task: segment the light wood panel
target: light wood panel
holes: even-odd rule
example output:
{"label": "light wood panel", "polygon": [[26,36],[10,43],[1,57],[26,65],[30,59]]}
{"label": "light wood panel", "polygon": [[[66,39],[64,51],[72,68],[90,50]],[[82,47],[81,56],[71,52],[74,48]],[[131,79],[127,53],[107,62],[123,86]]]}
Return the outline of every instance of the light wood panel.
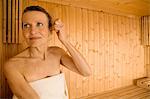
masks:
{"label": "light wood panel", "polygon": [[134,85],[129,85],[131,86],[128,86],[121,88],[108,92],[101,94],[89,97],[79,98],[77,99],[149,99],[150,97],[150,91],[146,89],[138,87]]}
{"label": "light wood panel", "polygon": [[[1,32],[0,34],[0,97],[2,97],[2,87],[1,86],[3,85],[2,80],[2,75],[3,77],[2,72],[2,54],[1,56],[2,50],[2,36],[3,36]],[[2,7],[3,3],[4,2],[0,1],[0,31],[2,32],[3,31],[2,28],[2,22],[3,24],[2,19],[2,13],[3,15],[2,11]]]}
{"label": "light wood panel", "polygon": [[141,19],[141,25],[142,39],[142,44],[145,45],[150,45],[150,16],[143,16]]}
{"label": "light wood panel", "polygon": [[21,39],[22,36],[18,37],[19,34],[20,36],[21,32],[20,30],[19,32],[19,29],[22,30],[19,28],[19,25],[22,23],[19,23],[19,17],[21,21],[21,14],[20,15],[17,13],[21,12],[22,14],[22,12],[18,10],[21,8],[17,6],[19,5],[21,6],[22,3],[19,3],[23,0],[17,1],[19,0],[2,0],[3,2],[3,33],[2,31],[3,37],[3,43],[19,43],[20,39],[19,41],[19,38]]}
{"label": "light wood panel", "polygon": [[145,57],[144,58],[145,62],[144,60],[146,69],[147,77],[150,77],[150,46],[147,46],[145,47],[144,48],[145,51],[144,52]]}
{"label": "light wood panel", "polygon": [[[130,17],[103,12],[82,8],[72,6],[55,4],[54,3],[42,2],[34,0],[24,0],[19,3],[23,3],[19,11],[20,11],[18,19],[20,19],[18,23],[21,23],[21,13],[23,9],[27,6],[32,5],[40,5],[46,9],[52,15],[53,19],[61,18],[66,28],[66,31],[69,35],[69,39],[72,44],[81,52],[88,62],[92,69],[92,76],[88,77],[83,77],[64,68],[61,69],[66,73],[66,77],[67,83],[69,90],[70,99],[76,99],[81,97],[95,94],[114,89],[132,84],[133,79],[142,77],[146,75],[146,71],[144,59],[144,49],[141,44],[140,35],[140,29],[139,24],[140,18],[136,16],[134,17]],[[13,44],[4,44],[0,43],[1,48],[0,52],[3,53],[1,57],[2,57],[1,64],[2,62],[1,69],[4,62],[10,57],[11,57],[26,47],[24,40],[21,45]],[[57,38],[56,33],[51,33],[50,38],[49,45],[56,45],[64,48],[64,47]],[[6,84],[2,74],[3,79],[2,84],[7,87],[2,87],[5,91],[5,97],[8,93],[8,88]],[[21,41],[22,39],[20,33],[18,36]],[[21,27],[20,29],[17,31],[21,31]]]}
{"label": "light wood panel", "polygon": [[132,15],[130,16],[137,15],[142,16],[146,15],[150,15],[150,4],[149,0],[36,0],[38,1],[42,1],[53,2],[61,4],[70,5],[74,6],[79,7],[90,9],[97,10],[102,11],[100,10],[107,12],[120,15],[125,15],[129,16]]}

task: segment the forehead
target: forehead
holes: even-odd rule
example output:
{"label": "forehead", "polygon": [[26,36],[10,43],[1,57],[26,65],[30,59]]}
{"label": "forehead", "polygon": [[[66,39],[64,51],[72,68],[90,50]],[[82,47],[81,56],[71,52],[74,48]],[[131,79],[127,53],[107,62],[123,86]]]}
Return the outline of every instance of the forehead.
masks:
{"label": "forehead", "polygon": [[22,21],[24,22],[28,22],[39,21],[47,22],[48,20],[48,18],[45,13],[38,11],[27,11],[29,12],[25,12],[22,17]]}

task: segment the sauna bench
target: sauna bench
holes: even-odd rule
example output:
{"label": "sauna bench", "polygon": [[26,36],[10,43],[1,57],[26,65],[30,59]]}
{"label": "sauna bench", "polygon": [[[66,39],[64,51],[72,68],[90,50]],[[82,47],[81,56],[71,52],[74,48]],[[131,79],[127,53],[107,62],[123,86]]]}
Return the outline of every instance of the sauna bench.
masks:
{"label": "sauna bench", "polygon": [[81,98],[77,98],[80,99],[150,99],[150,90],[136,86],[137,85],[131,85],[129,86],[117,89],[107,92],[100,94],[95,95]]}

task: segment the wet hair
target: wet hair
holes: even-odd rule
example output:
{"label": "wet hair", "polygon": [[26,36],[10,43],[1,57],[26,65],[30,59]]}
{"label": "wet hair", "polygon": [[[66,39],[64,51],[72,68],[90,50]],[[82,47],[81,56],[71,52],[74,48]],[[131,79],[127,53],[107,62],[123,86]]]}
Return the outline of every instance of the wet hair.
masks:
{"label": "wet hair", "polygon": [[48,28],[50,29],[52,26],[52,18],[46,10],[40,6],[29,6],[25,8],[23,12],[23,14],[30,11],[38,11],[43,13],[47,16],[48,20]]}

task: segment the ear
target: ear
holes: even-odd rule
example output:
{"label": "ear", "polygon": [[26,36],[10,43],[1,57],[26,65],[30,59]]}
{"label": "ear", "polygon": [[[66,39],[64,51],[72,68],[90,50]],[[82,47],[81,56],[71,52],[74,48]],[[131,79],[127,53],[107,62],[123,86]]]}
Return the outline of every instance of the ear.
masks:
{"label": "ear", "polygon": [[49,35],[51,35],[52,34],[54,30],[53,30],[51,26],[49,29]]}

